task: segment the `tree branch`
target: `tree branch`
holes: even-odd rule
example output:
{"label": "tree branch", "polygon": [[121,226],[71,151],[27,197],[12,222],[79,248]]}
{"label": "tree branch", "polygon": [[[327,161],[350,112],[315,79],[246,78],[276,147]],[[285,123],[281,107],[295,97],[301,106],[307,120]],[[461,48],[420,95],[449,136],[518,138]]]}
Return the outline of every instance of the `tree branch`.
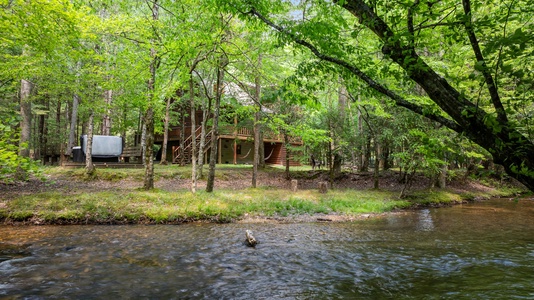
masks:
{"label": "tree branch", "polygon": [[253,8],[250,12],[253,15],[259,18],[260,20],[274,29],[290,37],[294,42],[307,48],[316,56],[320,59],[326,61],[336,64],[348,70],[365,82],[373,89],[378,92],[385,95],[394,100],[397,105],[408,109],[418,114],[422,115],[447,127],[454,131],[460,133],[464,130],[454,121],[433,113],[429,113],[425,112],[423,107],[405,100],[404,98],[383,86],[371,78],[357,67],[343,60],[330,56],[326,55],[318,50],[315,46],[308,42],[298,38],[297,36],[286,29],[274,23]]}
{"label": "tree branch", "polygon": [[415,49],[415,40],[414,27],[413,20],[414,18],[413,11],[419,4],[419,0],[415,0],[413,5],[408,8],[407,17],[407,26],[410,37],[409,43],[411,49]]}
{"label": "tree branch", "polygon": [[497,118],[503,123],[507,123],[508,121],[505,110],[499,96],[496,84],[495,83],[484,58],[474,31],[472,21],[472,13],[470,4],[470,0],[462,0],[464,10],[465,14],[465,28],[468,36],[478,64],[483,75],[488,88],[493,105],[496,110],[497,114]]}

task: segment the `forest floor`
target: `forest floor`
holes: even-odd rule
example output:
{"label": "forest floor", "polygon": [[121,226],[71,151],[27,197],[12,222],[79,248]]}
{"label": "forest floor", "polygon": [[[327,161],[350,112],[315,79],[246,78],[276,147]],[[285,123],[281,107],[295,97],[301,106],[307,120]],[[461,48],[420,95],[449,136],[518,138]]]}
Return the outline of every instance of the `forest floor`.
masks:
{"label": "forest floor", "polygon": [[[327,170],[312,170],[306,167],[291,168],[291,178],[298,180],[298,193],[291,192],[291,181],[285,179],[284,169],[270,167],[260,171],[258,178],[258,189],[251,189],[252,171],[251,166],[218,166],[215,183],[215,190],[235,198],[265,199],[269,204],[246,203],[247,207],[230,209],[225,207],[237,205],[227,203],[214,207],[206,207],[200,202],[196,204],[198,208],[192,206],[192,198],[198,198],[189,192],[191,184],[191,174],[190,167],[170,166],[155,166],[155,185],[156,191],[171,199],[179,197],[187,198],[186,202],[191,206],[186,212],[161,212],[158,216],[146,217],[147,211],[135,212],[135,216],[130,216],[131,210],[111,213],[127,221],[114,220],[110,223],[180,223],[186,221],[237,221],[242,222],[291,221],[302,222],[322,220],[333,221],[345,221],[396,210],[423,206],[448,204],[499,196],[515,195],[523,190],[518,184],[490,179],[478,180],[464,176],[458,172],[455,178],[448,181],[446,189],[430,188],[430,180],[422,175],[417,174],[408,190],[408,201],[396,199],[405,185],[400,182],[400,175],[398,171],[383,171],[379,177],[379,191],[373,189],[374,180],[372,172],[344,172],[331,182],[328,200],[318,193],[319,181],[331,181]],[[35,224],[48,223],[80,223],[83,218],[88,223],[104,223],[114,218],[108,211],[103,217],[101,211],[81,211],[73,206],[71,214],[64,212],[69,210],[69,203],[63,204],[66,208],[43,208],[46,197],[68,198],[94,194],[101,198],[108,193],[131,197],[130,203],[149,196],[130,196],[142,192],[144,169],[124,169],[98,168],[94,178],[86,178],[82,168],[70,169],[55,167],[47,167],[43,173],[44,179],[32,179],[26,182],[19,182],[11,184],[0,184],[0,220],[9,223],[20,219],[25,223]],[[363,204],[349,208],[339,209],[340,204],[331,204],[335,201],[341,201],[343,207],[351,205],[344,203],[355,198],[369,198],[368,202],[392,199],[390,206],[379,209],[373,208],[364,208]],[[222,201],[221,193],[212,198],[205,193],[206,180],[202,179],[198,181],[197,190],[204,195],[195,201]],[[114,209],[111,203],[119,202],[109,195],[108,205],[110,211]],[[37,204],[21,203],[26,199],[35,199],[39,199]],[[432,196],[436,199],[432,201],[421,200]],[[293,203],[296,199],[309,203]],[[177,202],[173,206],[185,206]],[[436,191],[443,193],[436,197]],[[79,217],[85,213],[86,218]],[[123,210],[119,206],[115,210]]]}

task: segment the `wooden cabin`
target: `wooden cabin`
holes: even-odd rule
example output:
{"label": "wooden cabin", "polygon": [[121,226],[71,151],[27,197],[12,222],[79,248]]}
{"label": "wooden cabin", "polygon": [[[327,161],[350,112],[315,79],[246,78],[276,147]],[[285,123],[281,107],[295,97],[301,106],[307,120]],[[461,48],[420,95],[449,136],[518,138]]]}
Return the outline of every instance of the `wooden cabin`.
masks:
{"label": "wooden cabin", "polygon": [[[236,118],[233,124],[229,124],[224,122],[219,127],[217,163],[222,164],[252,164],[254,155],[254,136],[252,126],[252,122],[240,122]],[[191,118],[188,116],[183,119],[184,125],[174,126],[169,129],[167,147],[167,160],[173,163],[186,164],[191,163],[191,143],[194,135],[197,141],[197,150],[200,142],[202,115],[202,111],[197,110],[196,115],[196,134],[192,134]],[[267,130],[263,130],[263,147],[265,163],[272,165],[285,165],[285,157],[287,149],[284,144],[284,137],[280,134],[275,134]],[[211,127],[208,126],[206,134],[206,146],[203,154],[205,162],[209,161],[211,138]],[[290,138],[290,143],[295,146],[299,146],[303,143],[297,138]],[[156,135],[155,140],[156,144],[163,144],[163,135]],[[290,166],[301,165],[298,161],[290,157]],[[183,142],[179,143],[182,137]]]}
{"label": "wooden cabin", "polygon": [[[221,110],[229,113],[222,113],[219,121],[217,163],[222,164],[253,164],[254,152],[254,144],[253,123],[251,119],[239,121],[237,117],[226,118],[235,111],[235,106],[250,106],[254,104],[248,93],[235,83],[226,82],[223,89],[224,99],[235,99],[234,106],[227,104],[222,105]],[[196,123],[196,133],[192,133],[190,113],[191,109],[186,104],[177,109],[183,112],[180,125],[169,128],[166,160],[174,163],[185,164],[191,163],[191,142],[194,137],[197,141],[197,150],[200,143],[201,131],[201,124],[203,120],[203,114],[201,109],[196,109],[195,117]],[[276,134],[263,128],[263,147],[265,163],[273,165],[285,165],[286,148],[284,144],[284,135]],[[202,154],[206,163],[209,159],[211,138],[211,126],[207,126],[206,133],[206,146]],[[303,145],[300,138],[289,137],[291,146]],[[155,144],[163,144],[163,135],[156,135]],[[298,161],[290,157],[290,165],[300,165]],[[265,113],[273,113],[265,108]]]}

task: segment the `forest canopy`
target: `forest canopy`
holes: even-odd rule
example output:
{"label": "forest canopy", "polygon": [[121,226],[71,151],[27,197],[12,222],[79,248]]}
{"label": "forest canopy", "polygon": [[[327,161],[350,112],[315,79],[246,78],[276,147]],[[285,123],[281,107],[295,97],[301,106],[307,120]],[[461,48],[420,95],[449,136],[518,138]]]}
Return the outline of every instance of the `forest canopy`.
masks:
{"label": "forest canopy", "polygon": [[[475,169],[484,167],[497,173],[501,165],[506,173],[534,191],[533,74],[533,1],[413,0],[409,1],[311,0],[271,1],[208,0],[84,1],[5,1],[0,1],[0,155],[0,180],[7,181],[26,177],[36,163],[49,163],[68,160],[81,134],[121,135],[126,146],[142,143],[146,171],[145,188],[152,188],[154,135],[167,133],[170,127],[177,126],[198,107],[210,121],[197,126],[216,126],[237,117],[249,120],[259,136],[267,130],[302,138],[302,147],[293,151],[306,164],[312,156],[325,163],[335,172],[343,166],[360,170],[398,168],[407,175],[420,170],[435,178],[453,168]],[[231,83],[240,87],[252,101],[245,105],[223,89]],[[193,154],[193,169],[198,161]]]}

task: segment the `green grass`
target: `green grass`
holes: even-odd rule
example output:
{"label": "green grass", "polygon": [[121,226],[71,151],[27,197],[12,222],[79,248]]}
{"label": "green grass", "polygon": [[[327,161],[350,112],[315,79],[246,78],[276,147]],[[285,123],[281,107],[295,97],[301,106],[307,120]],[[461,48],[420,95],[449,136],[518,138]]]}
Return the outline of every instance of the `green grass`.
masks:
{"label": "green grass", "polygon": [[46,223],[175,223],[202,220],[216,222],[227,222],[249,216],[290,216],[321,213],[326,214],[331,213],[353,215],[368,213],[380,213],[414,206],[435,203],[449,203],[462,200],[461,196],[444,192],[436,192],[401,200],[396,198],[396,193],[372,190],[357,191],[353,190],[340,190],[330,191],[326,194],[321,194],[314,190],[291,192],[287,190],[268,190],[263,188],[241,190],[219,190],[212,193],[201,191],[194,194],[188,191],[169,192],[160,190],[149,191],[109,192],[84,193],[65,195],[59,192],[43,193],[21,197],[8,201],[6,207],[0,210],[0,216],[12,221],[38,221]]}
{"label": "green grass", "polygon": [[[173,192],[155,189],[151,191],[137,190],[122,190],[95,192],[64,193],[60,191],[38,193],[0,202],[0,220],[17,222],[61,224],[68,223],[82,224],[165,223],[178,223],[190,221],[228,222],[248,216],[259,216],[268,217],[277,216],[288,217],[300,215],[329,214],[353,215],[386,212],[414,207],[442,205],[495,196],[503,196],[517,193],[518,189],[502,187],[488,191],[472,191],[461,194],[448,190],[427,190],[414,192],[404,199],[398,199],[398,192],[379,190],[331,190],[326,194],[321,194],[316,190],[300,190],[294,193],[287,190],[262,187],[254,189],[230,190],[219,189],[212,193],[201,191],[194,194],[187,190],[182,190]],[[96,179],[110,181],[128,179],[142,181],[145,169],[111,169],[99,168],[96,173]],[[165,166],[155,165],[155,179],[188,179],[191,175],[190,167],[181,167],[174,165]],[[247,165],[219,165],[217,169],[217,177],[222,180],[239,178],[252,168]],[[44,173],[56,177],[63,176],[70,179],[93,180],[85,177],[84,169],[57,168],[45,168]],[[276,168],[268,168],[265,172],[283,172]]]}

